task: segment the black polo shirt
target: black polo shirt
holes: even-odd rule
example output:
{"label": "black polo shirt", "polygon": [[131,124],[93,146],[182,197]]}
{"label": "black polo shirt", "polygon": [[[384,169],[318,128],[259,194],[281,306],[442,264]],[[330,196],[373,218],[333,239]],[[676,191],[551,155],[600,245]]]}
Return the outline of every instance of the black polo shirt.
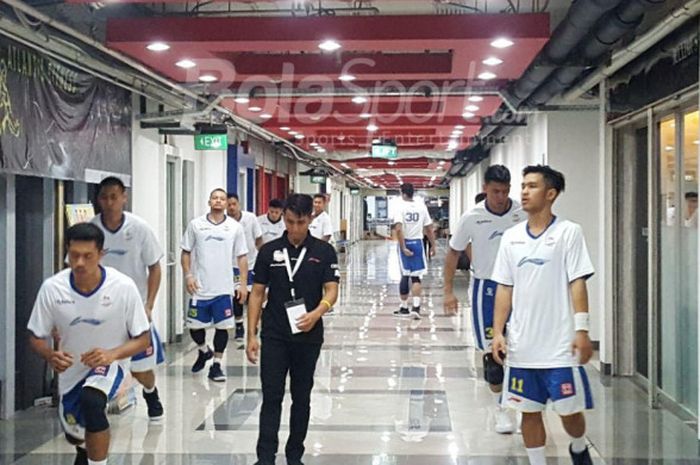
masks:
{"label": "black polo shirt", "polygon": [[262,313],[262,322],[261,337],[319,344],[323,342],[323,323],[321,318],[309,333],[292,334],[284,304],[292,299],[289,279],[282,252],[286,247],[291,262],[292,270],[296,266],[297,260],[304,246],[306,251],[302,264],[294,277],[296,298],[305,300],[307,311],[313,311],[319,304],[323,297],[324,285],[329,282],[339,282],[340,278],[336,252],[331,245],[308,234],[304,242],[297,248],[290,243],[285,230],[282,237],[263,245],[258,254],[254,270],[254,282],[268,286],[268,301]]}

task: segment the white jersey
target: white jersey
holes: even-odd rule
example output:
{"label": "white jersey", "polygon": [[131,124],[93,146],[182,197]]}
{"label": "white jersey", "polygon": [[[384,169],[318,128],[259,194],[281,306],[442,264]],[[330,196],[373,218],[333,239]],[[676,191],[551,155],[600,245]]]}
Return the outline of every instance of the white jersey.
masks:
{"label": "white jersey", "polygon": [[104,225],[101,214],[97,215],[90,221],[102,230],[105,236],[105,241],[104,245],[105,255],[101,261],[103,265],[113,267],[133,279],[136,284],[143,301],[146,302],[148,286],[148,267],[158,263],[163,256],[163,252],[152,230],[144,220],[130,212],[124,212],[122,225],[114,232]]}
{"label": "white jersey", "polygon": [[554,368],[576,366],[578,362],[572,352],[572,343],[575,336],[573,310],[570,294],[569,284],[576,279],[590,277],[594,272],[580,225],[569,221],[555,218],[550,226],[537,237],[531,235],[526,222],[522,222],[504,233],[494,268],[492,279],[500,284],[513,287],[512,311],[507,330],[508,344],[507,364],[512,367],[525,368]]}
{"label": "white jersey", "polygon": [[[52,332],[55,328],[59,336],[61,350],[73,356],[73,363],[67,370],[59,374],[59,390],[61,394],[67,393],[88,375],[90,368],[80,362],[81,355],[95,348],[112,349],[121,346],[130,339],[149,331],[150,327],[138,289],[132,279],[111,267],[102,267],[103,279],[98,288],[87,296],[74,288],[71,269],[65,269],[44,281],[37,296],[28,325],[28,330],[38,338],[48,338],[52,336]],[[118,362],[128,372],[129,358]]]}
{"label": "white jersey", "polygon": [[491,279],[494,264],[503,234],[508,229],[526,219],[526,214],[522,211],[521,206],[518,202],[511,200],[512,204],[508,211],[500,215],[491,212],[484,201],[478,204],[471,210],[462,215],[449,243],[452,249],[458,251],[464,251],[470,242],[472,245],[472,254],[471,261],[474,277],[481,280]]}
{"label": "white jersey", "polygon": [[281,237],[286,229],[285,223],[282,217],[275,223],[272,222],[267,215],[260,215],[257,219],[262,231],[263,239],[264,244]]}
{"label": "white jersey", "polygon": [[323,239],[326,236],[332,236],[333,230],[330,217],[327,212],[323,211],[318,216],[314,217],[309,227],[309,230],[312,236],[319,239]]}
{"label": "white jersey", "polygon": [[[248,269],[252,270],[254,267],[258,252],[256,245],[256,240],[262,236],[262,231],[256,217],[253,213],[246,211],[241,211],[241,219],[236,221],[243,227],[246,240],[246,244],[248,251],[247,257],[248,259]],[[237,263],[234,263],[234,267],[237,267]]]}
{"label": "white jersey", "polygon": [[431,225],[432,223],[428,210],[424,202],[414,200],[410,201],[402,200],[399,205],[394,215],[393,224],[402,224],[402,229],[405,240],[412,240],[423,239],[424,235],[424,227]]}
{"label": "white jersey", "polygon": [[208,299],[220,296],[234,294],[234,281],[233,268],[237,261],[237,257],[245,256],[248,252],[244,230],[242,226],[230,217],[226,217],[221,223],[216,224],[210,221],[207,214],[192,220],[189,224],[182,239],[181,248],[185,251],[193,253],[191,271],[198,284],[199,289],[193,298]]}

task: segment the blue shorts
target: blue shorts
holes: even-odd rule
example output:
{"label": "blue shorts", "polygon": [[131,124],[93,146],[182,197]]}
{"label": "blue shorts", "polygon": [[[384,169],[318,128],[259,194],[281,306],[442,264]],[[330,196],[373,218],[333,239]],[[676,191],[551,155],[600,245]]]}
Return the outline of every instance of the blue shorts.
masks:
{"label": "blue shorts", "polygon": [[188,327],[192,329],[203,329],[213,326],[218,329],[229,329],[235,327],[232,301],[230,295],[223,295],[214,298],[205,300],[192,298],[188,312]]}
{"label": "blue shorts", "polygon": [[158,365],[164,363],[165,359],[165,356],[162,343],[154,324],[151,323],[150,345],[145,351],[132,357],[131,362],[130,371],[137,373],[146,372],[154,369]]}
{"label": "blue shorts", "polygon": [[59,415],[60,421],[65,432],[70,436],[79,440],[84,440],[85,436],[85,425],[81,410],[80,401],[80,396],[84,387],[90,387],[98,390],[104,393],[107,397],[108,402],[115,398],[124,379],[124,371],[118,362],[114,362],[108,366],[100,366],[91,370],[85,378],[68,392],[60,396],[59,407]]}
{"label": "blue shorts", "polygon": [[417,239],[413,240],[405,240],[405,247],[413,252],[413,256],[408,256],[404,255],[399,246],[399,255],[401,264],[402,276],[421,277],[427,272],[425,252],[422,239]]}
{"label": "blue shorts", "polygon": [[478,349],[482,351],[490,351],[493,337],[493,331],[495,300],[496,290],[498,285],[495,281],[488,280],[474,279],[472,291],[472,314],[475,342]]}
{"label": "blue shorts", "polygon": [[[240,284],[240,269],[236,268],[233,268],[234,276],[234,285],[237,289]],[[249,290],[251,289],[254,282],[254,277],[255,275],[254,270],[249,270],[248,273],[248,279],[247,286]]]}
{"label": "blue shorts", "polygon": [[547,403],[551,400],[555,411],[561,416],[566,416],[582,412],[593,407],[593,400],[588,377],[583,367],[572,367],[545,369],[534,369],[506,367],[504,381],[505,393],[502,397],[502,406],[528,413],[542,412],[546,407]]}

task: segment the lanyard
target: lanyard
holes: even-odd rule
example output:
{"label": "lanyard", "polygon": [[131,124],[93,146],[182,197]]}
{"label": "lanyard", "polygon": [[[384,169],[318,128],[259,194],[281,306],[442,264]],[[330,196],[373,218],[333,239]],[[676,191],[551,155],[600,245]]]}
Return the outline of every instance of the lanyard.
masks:
{"label": "lanyard", "polygon": [[287,273],[290,284],[290,288],[291,292],[292,300],[296,300],[294,282],[294,277],[297,273],[302,263],[306,253],[306,246],[301,250],[295,266],[292,270],[291,263],[287,247],[283,249],[284,260]]}

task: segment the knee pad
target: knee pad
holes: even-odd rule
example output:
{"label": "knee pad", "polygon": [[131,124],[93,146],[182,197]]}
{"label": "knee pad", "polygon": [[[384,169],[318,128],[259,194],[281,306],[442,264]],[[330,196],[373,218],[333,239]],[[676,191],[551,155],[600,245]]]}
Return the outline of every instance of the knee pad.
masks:
{"label": "knee pad", "polygon": [[196,344],[201,346],[201,345],[205,344],[206,336],[206,331],[203,329],[191,329],[189,330],[191,337]]}
{"label": "knee pad", "polygon": [[80,439],[73,436],[67,433],[65,433],[65,437],[68,443],[74,446],[79,446],[83,444],[84,443],[84,439]]}
{"label": "knee pad", "polygon": [[401,278],[400,285],[400,294],[403,295],[408,295],[409,293],[409,277],[405,276]]}
{"label": "knee pad", "polygon": [[229,337],[227,330],[223,329],[216,329],[214,337],[214,351],[217,353],[223,353],[227,345]]}
{"label": "knee pad", "polygon": [[495,361],[491,353],[487,353],[483,355],[484,378],[490,385],[502,385],[504,378],[504,369],[502,365]]}
{"label": "knee pad", "polygon": [[414,277],[411,277],[411,281],[413,284],[420,283],[421,283],[421,278],[416,276],[412,276]]}
{"label": "knee pad", "polygon": [[234,317],[238,318],[242,317],[244,312],[244,308],[243,304],[240,303],[237,298],[234,297],[232,300],[233,300],[233,309]]}
{"label": "knee pad", "polygon": [[96,389],[90,387],[86,387],[81,390],[80,400],[81,412],[84,420],[86,432],[95,433],[104,431],[108,429],[109,425],[106,414],[107,396],[102,392]]}

